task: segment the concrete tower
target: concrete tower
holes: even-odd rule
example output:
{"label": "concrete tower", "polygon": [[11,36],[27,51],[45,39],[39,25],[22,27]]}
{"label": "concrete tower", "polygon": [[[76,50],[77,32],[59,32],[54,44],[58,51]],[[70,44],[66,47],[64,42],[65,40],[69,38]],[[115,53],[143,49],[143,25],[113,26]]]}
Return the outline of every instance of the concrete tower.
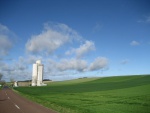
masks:
{"label": "concrete tower", "polygon": [[43,82],[43,74],[44,66],[45,65],[41,64],[41,60],[37,60],[35,64],[33,64],[33,68],[32,79],[32,86],[43,86],[44,85]]}

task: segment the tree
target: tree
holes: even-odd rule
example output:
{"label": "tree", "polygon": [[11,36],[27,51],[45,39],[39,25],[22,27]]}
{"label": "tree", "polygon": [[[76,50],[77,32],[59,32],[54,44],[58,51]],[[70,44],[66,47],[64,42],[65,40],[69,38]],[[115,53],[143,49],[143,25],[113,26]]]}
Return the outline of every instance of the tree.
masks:
{"label": "tree", "polygon": [[2,72],[1,74],[0,72],[0,82],[3,76]]}
{"label": "tree", "polygon": [[1,80],[3,76],[2,72],[1,74],[0,72],[0,83],[2,86],[6,83],[5,82],[4,80]]}
{"label": "tree", "polygon": [[0,82],[0,83],[2,86],[5,85],[6,82],[3,80],[1,81]]}

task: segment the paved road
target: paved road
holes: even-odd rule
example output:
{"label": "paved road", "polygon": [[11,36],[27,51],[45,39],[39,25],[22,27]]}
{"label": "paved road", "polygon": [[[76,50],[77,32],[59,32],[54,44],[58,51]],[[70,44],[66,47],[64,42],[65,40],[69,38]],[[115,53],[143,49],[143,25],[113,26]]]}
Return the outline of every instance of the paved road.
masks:
{"label": "paved road", "polygon": [[49,109],[40,105],[35,103],[28,100],[23,97],[22,97],[14,92],[12,90],[5,86],[2,91],[1,89],[0,92],[0,113],[56,113],[56,112]]}

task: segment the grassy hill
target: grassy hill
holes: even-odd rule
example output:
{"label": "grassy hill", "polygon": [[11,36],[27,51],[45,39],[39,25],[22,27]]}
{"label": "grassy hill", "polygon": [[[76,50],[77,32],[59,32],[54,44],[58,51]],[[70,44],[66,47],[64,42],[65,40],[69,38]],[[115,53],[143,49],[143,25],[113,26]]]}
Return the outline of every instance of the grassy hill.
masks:
{"label": "grassy hill", "polygon": [[21,93],[21,94],[32,100],[44,105],[45,106],[51,108],[60,112],[61,113],[149,113],[150,111],[150,75],[143,75],[139,76],[128,76],[97,78],[88,78],[80,79],[69,81],[59,82],[49,83],[48,86],[44,87],[20,87],[14,89],[18,91]]}

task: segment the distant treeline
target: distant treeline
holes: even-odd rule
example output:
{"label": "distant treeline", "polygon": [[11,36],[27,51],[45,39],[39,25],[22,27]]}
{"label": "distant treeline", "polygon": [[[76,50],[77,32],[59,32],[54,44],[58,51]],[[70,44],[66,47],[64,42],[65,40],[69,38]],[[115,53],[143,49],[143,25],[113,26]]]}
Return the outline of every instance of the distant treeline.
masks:
{"label": "distant treeline", "polygon": [[[33,80],[25,80],[23,81],[17,81],[20,82],[31,82]],[[43,81],[51,81],[53,80],[47,79],[43,79]]]}

